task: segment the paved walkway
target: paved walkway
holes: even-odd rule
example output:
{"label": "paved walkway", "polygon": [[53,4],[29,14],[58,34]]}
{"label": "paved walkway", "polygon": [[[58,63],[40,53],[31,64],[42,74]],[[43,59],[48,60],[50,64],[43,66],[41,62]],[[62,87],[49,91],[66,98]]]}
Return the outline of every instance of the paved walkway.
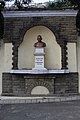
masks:
{"label": "paved walkway", "polygon": [[61,102],[45,103],[39,103],[35,104],[37,103],[29,104],[6,104],[0,105],[0,120],[80,120],[80,101],[78,100],[74,101]]}
{"label": "paved walkway", "polygon": [[23,103],[43,103],[48,102],[48,103],[52,102],[56,102],[67,101],[80,100],[80,95],[72,95],[74,96],[69,96],[55,97],[57,96],[53,97],[11,97],[1,96],[0,99],[0,104],[10,104]]}

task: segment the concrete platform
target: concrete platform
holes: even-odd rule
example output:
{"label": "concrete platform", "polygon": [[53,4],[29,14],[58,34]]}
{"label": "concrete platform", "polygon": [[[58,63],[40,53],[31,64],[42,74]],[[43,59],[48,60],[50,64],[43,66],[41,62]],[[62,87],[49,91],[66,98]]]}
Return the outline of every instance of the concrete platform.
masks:
{"label": "concrete platform", "polygon": [[49,102],[47,103],[54,102],[58,102],[67,101],[80,100],[80,95],[71,95],[73,96],[69,95],[71,96],[63,96],[59,97],[53,96],[55,97],[12,97],[0,96],[0,104],[11,104],[24,103],[42,103]]}

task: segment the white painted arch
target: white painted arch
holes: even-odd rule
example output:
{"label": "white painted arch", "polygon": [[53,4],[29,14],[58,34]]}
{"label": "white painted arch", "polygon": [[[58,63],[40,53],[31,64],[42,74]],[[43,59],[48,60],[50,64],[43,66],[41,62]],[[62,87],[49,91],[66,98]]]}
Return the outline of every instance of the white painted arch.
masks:
{"label": "white painted arch", "polygon": [[48,95],[49,93],[49,91],[46,87],[42,86],[37,86],[33,88],[31,92],[31,95]]}

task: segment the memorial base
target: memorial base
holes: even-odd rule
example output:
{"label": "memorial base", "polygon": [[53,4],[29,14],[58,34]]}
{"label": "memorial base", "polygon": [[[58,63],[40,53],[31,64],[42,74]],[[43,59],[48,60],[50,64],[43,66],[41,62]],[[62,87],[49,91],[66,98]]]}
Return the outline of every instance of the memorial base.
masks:
{"label": "memorial base", "polygon": [[13,71],[10,72],[12,73],[3,73],[2,78],[2,95],[15,96],[23,97],[30,96],[30,97],[33,96],[43,96],[41,95],[47,96],[62,95],[69,94],[78,93],[78,73],[65,73],[59,72],[61,73],[54,73],[54,74],[51,72],[55,72],[53,70],[51,71],[46,71],[51,73],[48,73],[50,74],[46,73],[36,73],[36,72],[34,73],[30,71],[22,70],[24,71],[15,70]]}
{"label": "memorial base", "polygon": [[32,68],[32,70],[39,71],[44,71],[48,69],[44,68]]}
{"label": "memorial base", "polygon": [[44,57],[45,53],[44,52],[44,48],[36,48],[35,51],[35,55],[34,53],[35,59],[35,67],[31,70],[43,70],[41,71],[46,70],[47,70],[44,65]]}

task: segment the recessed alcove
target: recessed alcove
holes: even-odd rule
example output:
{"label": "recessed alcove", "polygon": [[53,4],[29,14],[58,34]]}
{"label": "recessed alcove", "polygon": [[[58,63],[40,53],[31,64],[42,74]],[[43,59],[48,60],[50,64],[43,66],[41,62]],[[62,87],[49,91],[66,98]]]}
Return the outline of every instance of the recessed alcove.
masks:
{"label": "recessed alcove", "polygon": [[34,68],[35,63],[34,56],[34,49],[35,49],[33,45],[34,45],[34,44],[37,40],[37,35],[41,35],[42,37],[43,42],[47,43],[46,44],[45,53],[45,67],[48,69],[61,69],[61,48],[59,44],[57,43],[56,38],[52,31],[48,28],[44,26],[36,26],[31,28],[27,31],[26,32],[24,36],[23,41],[20,45],[18,49],[18,68],[20,69],[25,68],[30,69]]}

